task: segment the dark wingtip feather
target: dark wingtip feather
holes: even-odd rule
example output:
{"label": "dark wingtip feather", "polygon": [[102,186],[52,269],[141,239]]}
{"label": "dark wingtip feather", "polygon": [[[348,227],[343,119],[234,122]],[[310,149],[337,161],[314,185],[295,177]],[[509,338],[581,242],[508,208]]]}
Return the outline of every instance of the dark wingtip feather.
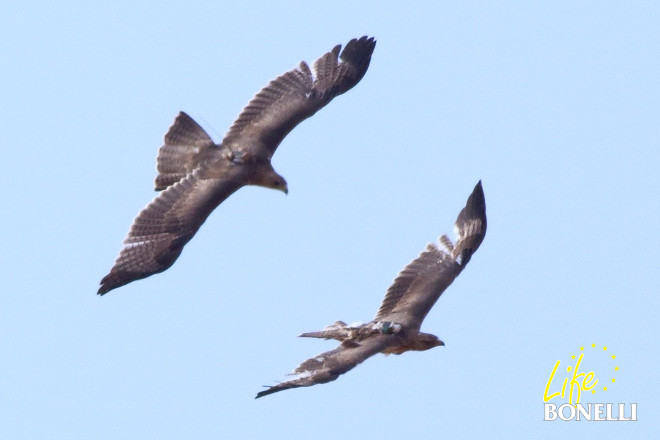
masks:
{"label": "dark wingtip feather", "polygon": [[466,222],[471,219],[480,219],[483,223],[483,228],[486,229],[486,214],[485,197],[481,181],[479,180],[468,199],[467,199],[465,207],[461,210],[457,218],[456,223],[459,228]]}
{"label": "dark wingtip feather", "polygon": [[463,268],[469,262],[472,255],[480,246],[485,236],[487,228],[487,224],[485,198],[482,186],[481,179],[475,186],[473,191],[469,197],[464,208],[460,212],[456,220],[455,225],[459,235],[459,239],[455,245],[454,256],[460,263]]}
{"label": "dark wingtip feather", "polygon": [[98,295],[102,296],[115,288],[119,287],[113,278],[115,278],[113,273],[111,272],[103,278],[100,282],[100,286],[97,292]]}
{"label": "dark wingtip feather", "polygon": [[136,279],[134,278],[128,278],[120,276],[122,274],[112,271],[101,280],[99,290],[98,288],[97,294],[101,296],[117,288],[125,285]]}
{"label": "dark wingtip feather", "polygon": [[267,389],[258,393],[255,397],[255,399],[257,399],[277,392],[282,391],[289,388],[294,388],[297,386],[291,386],[283,387],[279,385],[275,385],[273,386],[263,386],[267,388]]}
{"label": "dark wingtip feather", "polygon": [[372,37],[365,36],[360,38],[355,38],[348,42],[339,56],[343,61],[354,65],[356,69],[364,75],[369,67],[369,63],[376,47],[376,40]]}
{"label": "dark wingtip feather", "polygon": [[258,393],[257,394],[255,397],[255,399],[258,399],[272,393],[273,392],[269,390],[265,390]]}

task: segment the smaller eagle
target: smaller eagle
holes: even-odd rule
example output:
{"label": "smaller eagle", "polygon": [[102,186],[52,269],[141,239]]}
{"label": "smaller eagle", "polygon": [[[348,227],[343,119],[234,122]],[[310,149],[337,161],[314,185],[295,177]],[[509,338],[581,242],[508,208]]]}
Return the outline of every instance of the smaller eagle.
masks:
{"label": "smaller eagle", "polygon": [[258,393],[256,398],[291,388],[310,386],[333,381],[376,353],[400,354],[410,350],[423,351],[445,344],[435,335],[419,332],[422,322],[439,297],[463,270],[484,239],[487,227],[485,199],[480,180],[456,219],[455,230],[458,237],[455,245],[445,234],[439,240],[439,245],[431,242],[422,253],[401,271],[388,291],[374,320],[366,324],[349,326],[340,320],[320,331],[304,333],[299,336],[338,340],[342,343],[336,348],[313,357],[300,364],[290,375],[295,377]]}
{"label": "smaller eagle", "polygon": [[239,115],[220,144],[215,144],[208,134],[189,116],[183,112],[178,115],[165,137],[158,154],[155,188],[160,194],[138,214],[133,223],[112,269],[101,281],[98,294],[102,295],[118,287],[163,271],[172,266],[186,245],[193,237],[214,209],[232,194],[246,185],[255,185],[288,192],[287,182],[272,167],[271,158],[286,135],[300,123],[328,104],[333,98],[346,92],[356,85],[366,73],[376,44],[375,38],[365,37],[350,40],[342,51],[339,44],[316,60],[311,67],[304,61],[296,68],[277,77],[256,94]]}

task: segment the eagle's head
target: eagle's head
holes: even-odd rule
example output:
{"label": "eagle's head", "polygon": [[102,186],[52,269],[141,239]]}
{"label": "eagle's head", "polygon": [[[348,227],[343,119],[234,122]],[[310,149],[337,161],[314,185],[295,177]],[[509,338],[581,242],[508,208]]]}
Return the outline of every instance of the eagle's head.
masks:
{"label": "eagle's head", "polygon": [[419,332],[414,339],[414,343],[411,349],[418,351],[423,351],[439,346],[445,346],[444,342],[434,335]]}
{"label": "eagle's head", "polygon": [[286,180],[282,177],[276,173],[275,172],[275,176],[272,177],[269,187],[273,189],[282,191],[286,194],[288,194],[288,186]]}
{"label": "eagle's head", "polygon": [[248,182],[250,184],[269,188],[281,191],[288,195],[288,186],[286,180],[273,169],[270,163],[258,163],[251,175]]}

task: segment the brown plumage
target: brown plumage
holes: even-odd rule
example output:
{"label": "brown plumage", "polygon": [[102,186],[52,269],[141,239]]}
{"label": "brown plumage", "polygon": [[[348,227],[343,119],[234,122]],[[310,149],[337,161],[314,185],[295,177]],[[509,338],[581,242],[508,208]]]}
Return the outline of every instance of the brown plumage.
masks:
{"label": "brown plumage", "polygon": [[376,42],[367,36],[351,40],[340,54],[341,46],[337,46],[314,62],[312,69],[304,61],[296,68],[274,79],[253,98],[239,115],[220,144],[215,144],[203,129],[185,113],[181,112],[166,135],[157,158],[156,190],[162,191],[135,219],[113,268],[102,280],[98,293],[102,295],[113,289],[134,281],[168,269],[177,259],[186,243],[192,238],[213,210],[234,192],[246,185],[256,185],[288,192],[286,180],[275,172],[271,164],[271,157],[283,139],[293,128],[329,103],[334,97],[347,91],[357,84],[367,71]]}
{"label": "brown plumage", "polygon": [[487,225],[484,193],[480,181],[468,199],[465,206],[460,212],[455,223],[455,230],[458,237],[455,246],[445,234],[440,239],[440,245],[432,243],[414,260],[401,271],[388,291],[374,320],[366,324],[349,326],[340,320],[318,332],[303,333],[299,336],[338,340],[342,343],[336,348],[309,359],[298,366],[291,374],[296,377],[273,386],[257,394],[257,398],[290,388],[310,386],[334,380],[376,353],[400,354],[410,350],[424,351],[445,344],[434,335],[420,332],[422,322],[439,297],[462,271],[485,237]]}

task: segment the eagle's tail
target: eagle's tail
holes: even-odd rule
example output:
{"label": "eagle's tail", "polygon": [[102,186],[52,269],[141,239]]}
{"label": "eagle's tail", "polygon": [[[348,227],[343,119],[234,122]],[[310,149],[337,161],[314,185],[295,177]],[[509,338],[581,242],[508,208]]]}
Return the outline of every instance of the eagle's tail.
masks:
{"label": "eagle's tail", "polygon": [[355,329],[347,326],[344,322],[340,321],[336,321],[336,322],[328,326],[321,331],[309,332],[304,333],[299,335],[299,337],[308,337],[326,339],[335,339],[341,341],[348,339],[352,333]]}
{"label": "eagle's tail", "polygon": [[155,184],[156,190],[162,190],[179,181],[196,168],[206,155],[209,149],[214,148],[214,143],[205,131],[186,113],[180,112],[164,138],[164,144],[160,147],[157,159],[157,169],[158,173]]}

